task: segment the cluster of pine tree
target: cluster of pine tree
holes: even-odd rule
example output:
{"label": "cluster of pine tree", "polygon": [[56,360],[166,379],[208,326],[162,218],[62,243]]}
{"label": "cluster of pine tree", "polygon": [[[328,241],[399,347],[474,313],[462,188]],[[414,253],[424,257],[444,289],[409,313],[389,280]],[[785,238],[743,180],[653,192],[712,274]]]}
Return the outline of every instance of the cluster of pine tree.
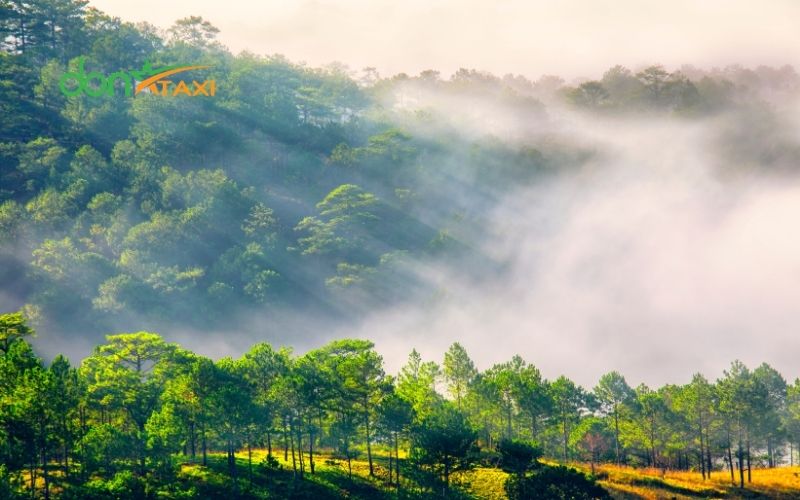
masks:
{"label": "cluster of pine tree", "polygon": [[[511,474],[506,489],[513,498],[526,498],[545,481],[597,490],[583,476],[564,468],[553,469],[537,462],[541,454],[566,463],[575,460],[691,470],[699,475],[726,474],[743,485],[753,467],[774,467],[794,460],[794,444],[800,442],[800,380],[789,387],[779,373],[764,363],[753,371],[736,361],[715,384],[696,374],[689,384],[631,388],[618,372],[607,373],[590,392],[563,376],[549,382],[536,367],[519,358],[478,371],[462,346],[455,342],[446,353],[442,365],[425,360],[414,350],[396,378],[385,373],[382,359],[369,340],[338,340],[299,356],[261,342],[237,359],[210,360],[146,332],[112,335],[76,368],[60,355],[46,367],[24,339],[33,333],[20,313],[0,315],[0,491],[50,495],[55,491],[67,498],[102,498],[106,495],[182,498],[174,489],[187,488],[181,495],[214,495],[220,492],[193,489],[179,473],[181,463],[224,463],[225,488],[258,498],[253,486],[253,468],[280,468],[276,458],[282,456],[296,482],[314,471],[322,451],[327,460],[342,460],[351,479],[353,458],[367,462],[370,477],[380,474],[387,483],[420,495],[448,490],[452,474],[478,466],[503,468]],[[267,459],[253,464],[253,449],[266,449]],[[243,468],[235,454],[245,451],[247,459]]]}

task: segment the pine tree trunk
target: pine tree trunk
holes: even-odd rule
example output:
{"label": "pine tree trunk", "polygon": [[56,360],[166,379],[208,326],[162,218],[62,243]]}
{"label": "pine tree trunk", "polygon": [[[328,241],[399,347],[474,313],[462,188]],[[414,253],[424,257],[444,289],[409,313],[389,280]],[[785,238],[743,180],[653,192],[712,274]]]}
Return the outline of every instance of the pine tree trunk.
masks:
{"label": "pine tree trunk", "polygon": [[48,463],[47,450],[46,439],[42,446],[42,468],[44,484],[44,494],[45,500],[49,500],[50,498],[49,478]]}
{"label": "pine tree trunk", "polygon": [[289,443],[291,447],[292,466],[293,470],[293,477],[295,477],[296,479],[297,473],[297,466],[295,452],[294,437],[292,432],[290,432],[289,435]]}
{"label": "pine tree trunk", "polygon": [[447,491],[449,490],[449,486],[450,466],[449,457],[447,457],[444,461],[444,472],[445,486],[445,490]]}
{"label": "pine tree trunk", "polygon": [[365,422],[366,442],[368,457],[369,469],[369,473],[370,477],[374,477],[374,472],[372,455],[371,450],[370,422],[367,402],[366,399],[364,403],[365,413]]}
{"label": "pine tree trunk", "polygon": [[752,483],[751,470],[751,462],[750,443],[749,436],[748,434],[746,441],[747,466],[747,478],[748,483]]}
{"label": "pine tree trunk", "polygon": [[314,454],[313,443],[314,445],[314,433],[310,427],[309,434],[309,460],[310,470],[313,475],[315,473]]}
{"label": "pine tree trunk", "polygon": [[619,426],[619,418],[617,405],[615,404],[614,412],[615,428],[615,446],[616,462],[617,466],[621,466],[621,456],[619,442],[620,431]]}
{"label": "pine tree trunk", "polygon": [[732,447],[732,437],[730,432],[730,428],[728,426],[727,431],[727,443],[728,461],[731,479],[731,483],[735,484],[734,466],[733,462]]}
{"label": "pine tree trunk", "polygon": [[706,478],[705,457],[704,456],[704,444],[702,424],[700,426],[699,438],[700,438],[700,464],[701,474],[704,481]]}
{"label": "pine tree trunk", "polygon": [[248,473],[250,486],[252,486],[253,482],[252,458],[252,448],[249,436],[248,439]]}
{"label": "pine tree trunk", "polygon": [[284,445],[284,461],[288,462],[289,438],[287,430],[287,423],[286,418],[284,415],[283,422]]}
{"label": "pine tree trunk", "polygon": [[388,481],[390,485],[392,484],[393,472],[393,457],[391,449],[389,452],[388,459],[388,466],[389,476]]}
{"label": "pine tree trunk", "polygon": [[191,461],[195,463],[196,455],[196,434],[195,423],[193,420],[190,424],[190,441]]}
{"label": "pine tree trunk", "polygon": [[739,471],[740,481],[740,488],[744,488],[744,471],[743,454],[744,454],[742,445],[741,434],[739,437],[737,454],[738,460]]}
{"label": "pine tree trunk", "polygon": [[395,444],[396,468],[396,475],[395,473],[398,489],[400,486],[400,471],[399,448],[399,432],[394,432]]}
{"label": "pine tree trunk", "polygon": [[201,431],[202,453],[202,465],[207,467],[207,442],[205,425],[203,425]]}
{"label": "pine tree trunk", "polygon": [[303,479],[305,470],[303,449],[302,438],[301,425],[302,427],[302,420],[300,425],[297,429],[297,449],[299,461],[299,466],[300,478]]}

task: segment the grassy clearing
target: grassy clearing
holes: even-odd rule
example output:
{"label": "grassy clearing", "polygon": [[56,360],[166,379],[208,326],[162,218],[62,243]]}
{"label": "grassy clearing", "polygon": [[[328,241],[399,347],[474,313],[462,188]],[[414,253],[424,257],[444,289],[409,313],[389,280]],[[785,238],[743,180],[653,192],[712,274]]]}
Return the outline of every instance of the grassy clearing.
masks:
{"label": "grassy clearing", "polygon": [[[611,465],[599,465],[596,469],[600,484],[608,490],[615,498],[624,499],[634,498],[651,499],[729,498],[734,499],[745,498],[800,499],[800,467],[785,467],[770,469],[753,469],[751,483],[746,482],[744,491],[731,483],[729,471],[715,471],[711,478],[704,481],[698,472],[663,471],[658,469],[636,469]],[[572,464],[578,469],[588,472],[590,468],[584,464]]]}
{"label": "grassy clearing", "polygon": [[[315,473],[311,475],[307,454],[304,458],[306,471],[303,482],[296,480],[292,471],[291,455],[284,461],[282,450],[274,450],[273,455],[279,466],[275,468],[266,468],[260,465],[266,457],[266,450],[257,449],[252,452],[252,484],[246,451],[237,453],[237,481],[232,481],[229,476],[225,456],[217,453],[210,454],[208,468],[182,459],[178,479],[183,491],[195,491],[195,498],[257,499],[311,499],[318,500],[346,498],[359,499],[403,499],[430,498],[431,494],[420,491],[410,479],[404,479],[399,490],[396,484],[389,484],[388,456],[378,451],[374,455],[375,476],[370,478],[368,461],[363,456],[352,461],[352,480],[349,475],[346,460],[336,459],[326,452],[315,456]],[[729,471],[715,471],[711,478],[704,481],[698,473],[597,465],[596,474],[600,484],[616,499],[671,499],[680,500],[706,498],[747,499],[800,499],[800,467],[785,467],[770,469],[753,469],[751,483],[746,483],[744,491],[731,483]],[[505,499],[504,484],[508,474],[493,468],[478,467],[470,471],[457,473],[452,476],[453,498],[499,500]],[[62,478],[56,470],[53,474],[52,491],[58,494]],[[572,462],[571,466],[586,473],[590,473],[590,466]],[[168,496],[164,498],[184,498],[180,496]],[[40,475],[37,487],[42,487]]]}
{"label": "grassy clearing", "polygon": [[[800,466],[753,470],[751,482],[742,490],[730,482],[728,471],[718,471],[705,481],[696,473],[597,465],[596,472],[599,482],[616,499],[672,499],[679,500],[705,498],[747,499],[751,498],[778,499],[800,499]],[[413,492],[413,484],[406,480],[400,490],[388,482],[388,457],[377,452],[374,458],[376,477],[369,477],[368,462],[362,457],[352,461],[353,479],[349,479],[346,461],[334,459],[326,453],[315,457],[315,474],[310,474],[307,459],[305,480],[300,487],[292,479],[291,455],[286,462],[281,451],[273,453],[280,466],[280,470],[265,473],[257,466],[266,456],[265,450],[253,450],[253,461],[261,491],[268,498],[387,498],[425,498]],[[498,500],[505,499],[504,486],[507,474],[497,469],[478,467],[471,471],[453,474],[453,487],[462,493],[463,498]],[[183,465],[183,475],[204,481],[214,481],[214,474],[218,474],[217,480],[224,480],[224,457],[213,456],[214,465],[206,469],[193,465]],[[237,454],[241,482],[247,479],[247,452]],[[589,465],[573,462],[572,466],[589,474]],[[193,469],[204,470],[205,477],[198,477]]]}

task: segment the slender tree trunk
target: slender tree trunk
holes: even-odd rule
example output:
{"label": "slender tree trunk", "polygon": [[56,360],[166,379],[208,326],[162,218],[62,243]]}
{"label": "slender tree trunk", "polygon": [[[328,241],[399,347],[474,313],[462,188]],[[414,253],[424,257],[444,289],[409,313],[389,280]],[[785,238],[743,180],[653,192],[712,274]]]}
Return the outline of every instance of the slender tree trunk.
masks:
{"label": "slender tree trunk", "polygon": [[309,463],[311,474],[315,474],[314,453],[314,447],[313,449],[314,441],[314,433],[311,427],[312,423],[309,421],[310,426],[309,435]]}
{"label": "slender tree trunk", "polygon": [[139,473],[142,478],[146,473],[146,443],[144,423],[139,424],[139,434],[138,438],[139,452]]}
{"label": "slender tree trunk", "polygon": [[190,443],[191,461],[195,463],[196,457],[196,426],[194,421],[190,421]]}
{"label": "slender tree trunk", "polygon": [[507,436],[510,440],[511,439],[513,438],[512,417],[512,407],[509,405],[507,412]]}
{"label": "slender tree trunk", "polygon": [[62,434],[63,444],[62,448],[64,477],[67,478],[69,477],[69,451],[68,444],[71,438],[69,431],[65,415],[61,417],[61,430]]}
{"label": "slender tree trunk", "polygon": [[388,481],[390,485],[392,484],[393,470],[393,457],[391,449],[390,448],[388,459],[388,464],[389,476]]}
{"label": "slender tree trunk", "polygon": [[711,446],[710,441],[708,423],[705,430],[706,432],[705,436],[706,448],[706,456],[707,460],[706,465],[707,475],[708,479],[711,479],[712,469],[712,465]]}
{"label": "slender tree trunk", "polygon": [[349,448],[349,438],[345,436],[344,443],[344,449],[346,454],[348,465],[348,476],[350,481],[352,481],[352,473],[351,454]]}
{"label": "slender tree trunk", "polygon": [[748,483],[752,483],[751,470],[751,459],[750,446],[749,433],[746,438],[746,444],[747,466],[747,478]]}
{"label": "slender tree trunk", "polygon": [[657,467],[657,457],[655,443],[655,424],[654,419],[651,419],[650,426],[650,439],[652,458],[652,463],[654,467]]}
{"label": "slender tree trunk", "polygon": [[235,477],[235,466],[233,454],[233,446],[230,438],[228,438],[226,444],[226,456],[229,474],[231,477]]}
{"label": "slender tree trunk", "polygon": [[283,418],[283,423],[284,445],[284,461],[288,462],[289,438],[288,432],[287,429],[287,420],[285,416]]}
{"label": "slender tree trunk", "polygon": [[302,420],[301,423],[298,427],[296,432],[297,436],[297,449],[299,461],[300,478],[303,479],[305,470],[303,449],[301,428],[302,426]]}
{"label": "slender tree trunk", "polygon": [[374,477],[373,458],[372,460],[371,446],[370,423],[368,407],[367,408],[367,403],[365,400],[364,404],[365,412],[365,422],[366,442],[368,457],[369,469],[369,473],[370,477]]}
{"label": "slender tree trunk", "polygon": [[69,466],[70,468],[69,457],[69,450],[67,442],[67,439],[65,439],[63,449],[64,472],[65,479],[70,477],[70,471]]}
{"label": "slender tree trunk", "polygon": [[32,452],[31,460],[30,461],[29,472],[31,484],[31,497],[32,499],[36,497],[37,468],[38,457],[35,449]]}
{"label": "slender tree trunk", "polygon": [[619,442],[620,431],[619,426],[619,421],[618,408],[616,403],[614,409],[615,433],[615,446],[616,462],[617,466],[621,466],[621,456]]}
{"label": "slender tree trunk", "polygon": [[728,460],[731,479],[731,483],[735,484],[734,468],[732,452],[732,438],[730,430],[730,427],[727,427],[727,444]]}
{"label": "slender tree trunk", "polygon": [[700,440],[700,464],[701,474],[704,481],[706,478],[705,457],[704,454],[704,440],[702,424],[701,422],[699,436]]}
{"label": "slender tree trunk", "polygon": [[202,465],[207,467],[207,444],[206,431],[205,424],[202,425],[201,431],[202,453]]}
{"label": "slender tree trunk", "polygon": [[44,494],[45,500],[49,500],[50,498],[49,476],[48,465],[47,449],[46,440],[44,440],[42,447],[42,468],[44,484]]}
{"label": "slender tree trunk", "polygon": [[740,483],[740,488],[744,488],[744,471],[743,454],[744,454],[741,437],[741,433],[738,442],[738,448],[737,453],[739,469]]}
{"label": "slender tree trunk", "polygon": [[293,472],[293,477],[295,477],[296,479],[297,473],[297,466],[295,452],[294,437],[292,432],[290,432],[289,435],[289,441],[291,448],[291,452]]}
{"label": "slender tree trunk", "polygon": [[268,455],[268,457],[272,457],[272,449],[271,436],[271,432],[268,431],[267,434]]}
{"label": "slender tree trunk", "polygon": [[767,447],[768,461],[768,465],[769,469],[774,467],[773,457],[774,459],[772,448],[771,436],[767,436]]}
{"label": "slender tree trunk", "polygon": [[248,450],[248,473],[250,486],[252,487],[253,481],[252,458],[252,449],[250,437],[248,437],[248,442],[247,446]]}
{"label": "slender tree trunk", "polygon": [[396,459],[396,475],[395,473],[398,489],[400,486],[400,471],[399,448],[399,433],[395,431],[394,436],[395,453]]}

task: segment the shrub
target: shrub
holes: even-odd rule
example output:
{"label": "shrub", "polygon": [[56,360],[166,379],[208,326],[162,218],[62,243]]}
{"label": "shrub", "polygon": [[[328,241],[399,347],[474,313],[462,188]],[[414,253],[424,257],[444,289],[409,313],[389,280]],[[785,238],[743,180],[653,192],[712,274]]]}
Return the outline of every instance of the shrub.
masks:
{"label": "shrub", "polygon": [[526,500],[530,499],[545,500],[579,500],[606,499],[610,498],[607,492],[584,474],[571,468],[560,466],[543,466],[533,474],[521,476],[517,475],[510,475],[505,484],[505,490],[510,500]]}

